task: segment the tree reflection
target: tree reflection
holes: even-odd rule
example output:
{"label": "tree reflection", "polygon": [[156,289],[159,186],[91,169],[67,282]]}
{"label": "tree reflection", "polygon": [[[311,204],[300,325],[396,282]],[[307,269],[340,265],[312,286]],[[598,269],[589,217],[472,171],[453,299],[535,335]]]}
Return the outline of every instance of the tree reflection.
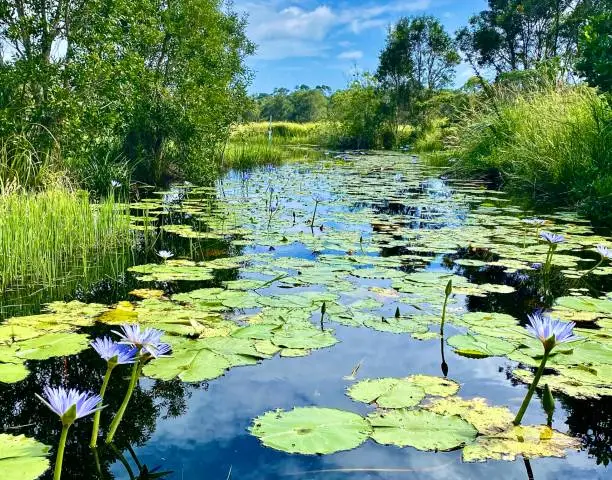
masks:
{"label": "tree reflection", "polygon": [[[104,444],[95,451],[90,450],[88,439],[91,434],[92,418],[88,417],[78,420],[73,426],[67,441],[63,472],[64,478],[113,478],[109,467],[120,458],[123,449],[132,450],[132,446],[144,445],[155,431],[157,419],[177,417],[186,412],[188,399],[194,390],[206,386],[204,383],[193,385],[175,381],[165,382],[143,379],[135,390],[121,427],[116,434],[114,449]],[[87,350],[79,355],[27,363],[31,373],[25,380],[15,384],[0,385],[0,426],[3,431],[15,435],[24,434],[55,448],[61,431],[61,422],[34,396],[47,384],[60,384],[85,390],[98,391],[102,381],[103,365],[93,350]],[[124,396],[129,379],[129,368],[118,366],[108,387],[105,397],[106,408],[102,410],[101,429],[104,435]],[[140,464],[133,454],[133,460],[136,465],[134,478],[145,479],[161,478],[159,467],[151,468]],[[42,479],[52,479],[52,470],[48,470]],[[49,456],[52,462],[55,451]]]}

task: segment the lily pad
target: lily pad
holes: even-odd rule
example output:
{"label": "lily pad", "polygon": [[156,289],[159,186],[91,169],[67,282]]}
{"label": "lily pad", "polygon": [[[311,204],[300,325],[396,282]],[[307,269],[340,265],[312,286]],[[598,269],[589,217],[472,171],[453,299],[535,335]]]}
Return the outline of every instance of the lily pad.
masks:
{"label": "lily pad", "polygon": [[408,379],[390,378],[383,378],[374,380],[364,380],[354,385],[348,389],[347,394],[354,400],[370,404],[375,404],[383,408],[403,408],[417,405],[426,397],[425,390]]}
{"label": "lily pad", "polygon": [[482,358],[490,356],[502,356],[510,353],[516,349],[515,345],[502,339],[492,336],[476,334],[476,335],[467,334],[463,335],[456,335],[448,338],[447,343],[454,348],[456,353],[463,356],[474,358]]}
{"label": "lily pad", "polygon": [[39,478],[49,467],[49,460],[46,458],[49,453],[50,447],[23,435],[16,436],[5,434],[0,434],[0,470],[3,480],[33,480]]}
{"label": "lily pad", "polygon": [[464,448],[462,457],[465,462],[483,462],[489,460],[515,460],[518,455],[526,458],[551,457],[564,457],[568,449],[578,449],[580,445],[579,440],[560,433],[546,426],[518,426],[493,436],[483,436],[478,438],[475,443]]}
{"label": "lily pad", "polygon": [[444,415],[457,415],[470,423],[478,430],[479,434],[489,435],[504,431],[511,427],[514,416],[507,407],[491,407],[484,398],[475,398],[467,400],[455,396],[451,396],[446,398],[433,399],[424,407],[432,412]]}
{"label": "lily pad", "polygon": [[354,413],[328,408],[304,407],[286,411],[281,410],[268,412],[254,420],[250,430],[251,434],[259,438],[265,446],[290,453],[311,454],[328,454],[340,451],[354,449],[366,441],[371,432],[371,427],[365,419]]}
{"label": "lily pad", "polygon": [[477,430],[469,423],[456,415],[442,415],[426,410],[418,410],[398,409],[387,411],[376,411],[369,415],[368,419],[373,429],[372,438],[378,443],[403,447],[411,446],[419,450],[430,451],[446,451],[455,449],[472,442],[477,437]]}

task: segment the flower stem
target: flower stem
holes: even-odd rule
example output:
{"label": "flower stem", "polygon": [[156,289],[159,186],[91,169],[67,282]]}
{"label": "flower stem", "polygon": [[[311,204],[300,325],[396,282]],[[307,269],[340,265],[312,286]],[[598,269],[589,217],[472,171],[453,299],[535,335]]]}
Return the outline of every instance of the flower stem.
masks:
{"label": "flower stem", "polygon": [[587,276],[595,270],[600,266],[602,265],[604,258],[603,260],[603,256],[600,261],[593,267],[581,276],[580,279],[581,279]]}
{"label": "flower stem", "polygon": [[445,321],[447,305],[449,295],[446,295],[445,298],[443,306],[441,321],[440,334],[441,335],[443,336],[443,332]]}
{"label": "flower stem", "polygon": [[528,391],[516,416],[513,422],[514,425],[518,425],[520,424],[536,388],[539,381],[543,373],[548,357],[550,353],[550,350],[545,350],[543,358],[541,363],[530,386]]}
{"label": "flower stem", "polygon": [[311,221],[311,227],[314,227],[314,223],[317,210],[318,204],[317,200],[316,202],[315,200],[315,205],[312,218]]}
{"label": "flower stem", "polygon": [[71,425],[63,425],[58,447],[55,466],[54,475],[54,480],[60,480],[62,471],[63,460],[68,431]]}
{"label": "flower stem", "polygon": [[105,442],[108,444],[112,442],[115,434],[125,412],[137,383],[140,373],[141,364],[138,360],[134,365],[129,385],[122,403],[113,420],[109,429]]}
{"label": "flower stem", "polygon": [[[99,431],[99,427],[101,414],[101,410],[95,411],[92,433],[90,443],[90,448],[95,448],[97,445],[97,440]],[[101,406],[109,381],[114,366],[108,365],[103,381],[100,393],[101,400],[97,407]]]}

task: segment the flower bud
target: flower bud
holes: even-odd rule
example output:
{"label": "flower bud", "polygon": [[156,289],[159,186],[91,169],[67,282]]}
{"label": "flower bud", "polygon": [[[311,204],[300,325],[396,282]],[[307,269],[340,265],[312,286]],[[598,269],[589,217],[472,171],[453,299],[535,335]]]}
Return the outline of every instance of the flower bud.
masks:
{"label": "flower bud", "polygon": [[452,280],[453,279],[449,280],[447,284],[445,289],[445,293],[446,297],[450,296],[452,292]]}

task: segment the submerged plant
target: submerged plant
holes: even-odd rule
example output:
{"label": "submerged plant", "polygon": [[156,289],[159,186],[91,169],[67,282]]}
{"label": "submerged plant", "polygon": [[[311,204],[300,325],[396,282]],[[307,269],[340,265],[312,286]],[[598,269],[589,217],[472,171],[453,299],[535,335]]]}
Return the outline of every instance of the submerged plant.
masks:
{"label": "submerged plant", "polygon": [[557,344],[571,342],[576,340],[580,337],[573,335],[574,322],[563,322],[543,315],[538,312],[528,316],[529,320],[529,324],[526,328],[530,334],[541,341],[544,348],[544,354],[540,365],[537,371],[519,410],[514,420],[514,425],[519,425],[522,419],[544,370],[546,363],[551,352]]}
{"label": "submerged plant", "polygon": [[[100,392],[100,402],[102,402],[113,370],[117,365],[128,364],[136,362],[138,350],[127,345],[118,344],[108,337],[95,339],[91,344],[92,348],[107,362],[107,369],[105,374]],[[100,417],[101,413],[99,409],[95,414],[94,421],[90,443],[90,447],[96,447],[99,429]]]}
{"label": "submerged plant", "polygon": [[54,473],[54,480],[60,480],[61,476],[63,460],[68,431],[71,425],[78,419],[84,417],[100,410],[103,408],[100,404],[102,400],[100,396],[86,392],[80,392],[75,389],[71,389],[67,390],[61,387],[55,388],[47,386],[44,389],[44,398],[35,394],[45,405],[59,416],[63,426],[59,442]]}
{"label": "submerged plant", "polygon": [[121,338],[119,344],[128,345],[135,350],[135,355],[137,359],[134,363],[128,387],[124,399],[111,424],[106,439],[107,444],[112,442],[118,427],[124,415],[145,363],[152,358],[156,358],[167,356],[171,350],[171,345],[161,342],[161,338],[164,333],[163,331],[151,328],[141,330],[140,325],[121,325],[121,331],[112,331]]}

